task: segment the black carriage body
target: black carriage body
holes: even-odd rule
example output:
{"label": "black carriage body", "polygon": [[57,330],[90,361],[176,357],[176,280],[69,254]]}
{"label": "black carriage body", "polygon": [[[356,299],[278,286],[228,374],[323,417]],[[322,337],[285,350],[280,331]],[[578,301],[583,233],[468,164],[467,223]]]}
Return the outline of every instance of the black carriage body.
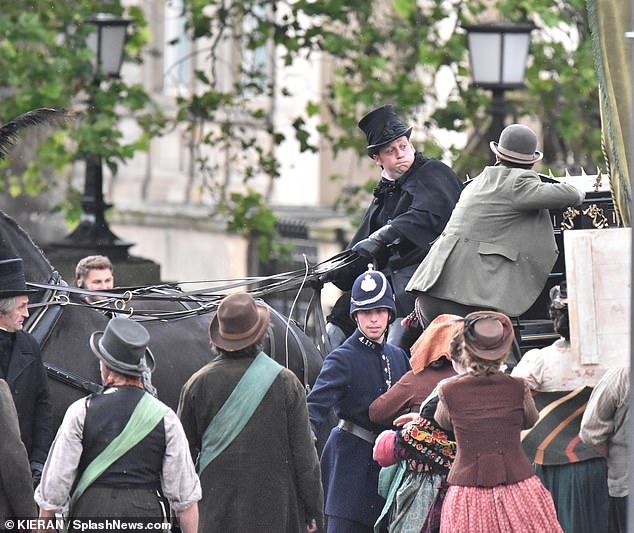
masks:
{"label": "black carriage body", "polygon": [[[617,220],[613,200],[609,190],[593,190],[586,193],[586,198],[581,206],[564,210],[550,210],[555,239],[559,252],[557,260],[548,278],[546,285],[535,302],[528,311],[519,317],[519,332],[520,346],[522,353],[534,348],[541,348],[551,344],[559,337],[554,331],[552,323],[548,316],[548,309],[550,301],[549,292],[552,287],[559,284],[565,277],[566,272],[564,242],[564,232],[582,229],[600,229],[617,227]],[[607,176],[603,176],[604,180],[608,180]]]}

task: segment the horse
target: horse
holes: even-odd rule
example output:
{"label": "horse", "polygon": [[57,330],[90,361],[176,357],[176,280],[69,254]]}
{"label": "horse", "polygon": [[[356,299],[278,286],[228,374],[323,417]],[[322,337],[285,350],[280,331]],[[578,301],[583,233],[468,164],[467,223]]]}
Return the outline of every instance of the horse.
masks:
{"label": "horse", "polygon": [[[7,214],[0,210],[0,260],[20,256],[24,262],[25,274],[28,284],[41,290],[30,297],[29,306],[32,315],[25,321],[25,330],[33,334],[40,344],[43,361],[47,371],[53,411],[54,429],[58,427],[68,406],[74,401],[90,393],[100,391],[100,376],[98,360],[89,348],[89,338],[94,331],[103,331],[109,319],[108,312],[73,297],[72,289],[64,282],[41,250],[26,232]],[[212,353],[209,343],[209,326],[222,294],[211,300],[188,296],[176,287],[167,286],[117,294],[113,301],[118,313],[142,322],[149,332],[151,339],[149,346],[156,360],[156,367],[152,377],[152,385],[156,388],[159,399],[176,411],[181,388],[189,377],[212,359]],[[299,326],[271,308],[271,324],[263,342],[263,351],[281,364],[293,371],[308,391],[316,379],[323,362],[323,355]]]}

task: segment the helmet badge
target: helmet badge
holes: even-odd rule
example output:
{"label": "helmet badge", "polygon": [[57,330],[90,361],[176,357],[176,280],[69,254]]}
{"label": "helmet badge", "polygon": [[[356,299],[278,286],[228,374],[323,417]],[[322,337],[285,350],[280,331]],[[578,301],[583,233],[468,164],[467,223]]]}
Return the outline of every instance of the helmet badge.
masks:
{"label": "helmet badge", "polygon": [[360,288],[365,292],[373,292],[377,287],[377,283],[375,279],[370,275],[368,274],[367,273],[361,283]]}

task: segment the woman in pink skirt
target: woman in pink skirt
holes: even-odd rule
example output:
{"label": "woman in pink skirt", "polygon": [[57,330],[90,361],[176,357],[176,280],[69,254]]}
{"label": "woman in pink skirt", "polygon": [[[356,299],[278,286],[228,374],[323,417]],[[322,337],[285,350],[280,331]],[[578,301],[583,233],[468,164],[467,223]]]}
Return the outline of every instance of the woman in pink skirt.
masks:
{"label": "woman in pink skirt", "polygon": [[529,428],[536,422],[538,414],[525,380],[504,374],[500,369],[510,350],[514,337],[511,320],[504,314],[480,310],[465,317],[462,354],[467,373],[441,385],[435,418],[440,425],[455,432],[457,444],[456,459],[448,477],[449,488],[442,508],[441,533],[530,533],[561,533],[552,497],[539,480],[521,446],[520,431]]}

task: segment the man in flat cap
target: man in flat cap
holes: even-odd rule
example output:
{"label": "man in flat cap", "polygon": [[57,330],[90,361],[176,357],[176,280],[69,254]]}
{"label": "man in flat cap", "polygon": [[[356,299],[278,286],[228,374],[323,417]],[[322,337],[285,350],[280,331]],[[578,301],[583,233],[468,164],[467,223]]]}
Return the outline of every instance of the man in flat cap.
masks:
{"label": "man in flat cap", "polygon": [[52,410],[46,372],[43,364],[39,345],[33,336],[23,330],[23,324],[28,315],[28,294],[36,292],[36,289],[27,289],[22,258],[13,258],[0,261],[0,377],[6,380],[10,388],[18,415],[21,437],[29,457],[34,483],[39,481],[52,439]]}
{"label": "man in flat cap", "polygon": [[[437,159],[429,158],[414,149],[410,140],[412,129],[401,122],[392,105],[388,104],[373,110],[363,117],[357,125],[367,136],[367,153],[381,170],[381,178],[374,192],[374,198],[349,246],[360,258],[352,267],[333,273],[333,281],[341,290],[348,291],[357,277],[365,270],[370,259],[386,275],[395,295],[397,310],[395,320],[388,334],[388,342],[407,347],[407,341],[402,339],[405,332],[399,322],[414,309],[414,296],[405,292],[405,287],[417,267],[430,249],[432,243],[442,232],[460,195],[463,185],[457,175],[446,165]],[[337,302],[329,318],[328,331],[336,346],[353,332],[355,326],[349,319],[349,293]],[[339,332],[339,341],[334,340]]]}

